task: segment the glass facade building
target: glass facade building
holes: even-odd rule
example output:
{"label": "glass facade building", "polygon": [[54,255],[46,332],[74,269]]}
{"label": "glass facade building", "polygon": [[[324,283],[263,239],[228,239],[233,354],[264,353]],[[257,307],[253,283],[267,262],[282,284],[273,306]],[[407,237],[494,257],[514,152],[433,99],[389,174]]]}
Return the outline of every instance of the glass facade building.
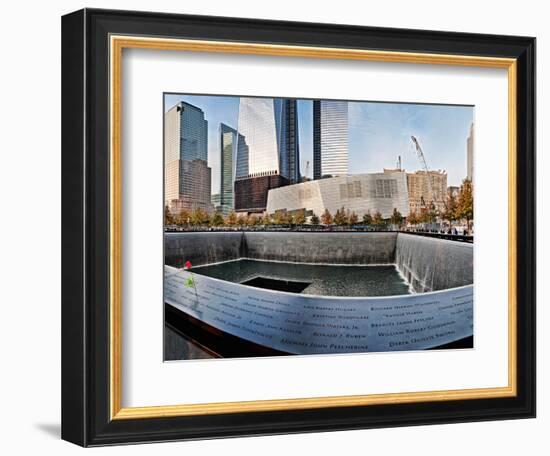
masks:
{"label": "glass facade building", "polygon": [[318,100],[313,100],[313,107],[313,178],[320,179],[324,177],[331,177],[347,175],[348,171],[348,102],[344,101]]}
{"label": "glass facade building", "polygon": [[[208,210],[211,208],[211,170],[207,165],[208,155],[208,123],[201,109],[186,102],[180,102],[165,112],[164,133],[165,165],[165,182],[164,197],[166,205],[182,208],[193,209],[197,207]],[[173,203],[174,200],[181,200],[177,203]]]}
{"label": "glass facade building", "polygon": [[236,180],[260,175],[279,174],[279,154],[278,150],[275,105],[274,100],[266,98],[241,98],[239,105],[238,130],[242,138],[238,144],[236,171]]}
{"label": "glass facade building", "polygon": [[289,183],[288,179],[278,174],[272,174],[270,175],[260,176],[244,179],[235,180],[235,210],[240,212],[255,213],[263,213],[267,207],[268,193],[271,189],[287,186]]}
{"label": "glass facade building", "polygon": [[235,171],[235,164],[237,152],[237,148],[238,134],[236,130],[226,124],[220,123],[219,133],[220,145],[220,186],[219,205],[224,214],[229,213],[234,207],[234,193]]}
{"label": "glass facade building", "polygon": [[[267,98],[250,98],[242,97],[239,106],[237,153],[235,172],[235,210],[240,211],[263,211],[267,202],[267,191],[275,185],[279,186],[291,183],[298,182],[300,178],[297,104],[295,99]],[[266,178],[270,176],[278,176],[281,178]],[[258,178],[258,182],[252,181]]]}
{"label": "glass facade building", "polygon": [[472,123],[470,127],[470,131],[467,140],[467,179],[473,182],[474,170],[474,124]]}
{"label": "glass facade building", "polygon": [[296,183],[300,181],[300,170],[299,137],[298,120],[297,103],[297,99],[283,99],[279,101],[281,112],[280,116],[275,117],[280,119],[281,125],[278,131],[280,132],[279,139],[279,144],[281,160],[281,175],[286,178],[292,183]]}

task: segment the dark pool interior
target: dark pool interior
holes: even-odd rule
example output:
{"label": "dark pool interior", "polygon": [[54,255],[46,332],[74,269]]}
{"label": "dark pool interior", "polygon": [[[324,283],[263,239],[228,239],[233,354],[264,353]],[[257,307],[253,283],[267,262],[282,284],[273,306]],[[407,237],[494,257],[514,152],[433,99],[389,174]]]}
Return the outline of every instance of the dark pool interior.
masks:
{"label": "dark pool interior", "polygon": [[241,259],[224,263],[195,267],[191,270],[195,273],[232,282],[267,289],[314,295],[331,296],[385,296],[411,294],[410,287],[394,265],[342,266],[315,264],[290,263]]}

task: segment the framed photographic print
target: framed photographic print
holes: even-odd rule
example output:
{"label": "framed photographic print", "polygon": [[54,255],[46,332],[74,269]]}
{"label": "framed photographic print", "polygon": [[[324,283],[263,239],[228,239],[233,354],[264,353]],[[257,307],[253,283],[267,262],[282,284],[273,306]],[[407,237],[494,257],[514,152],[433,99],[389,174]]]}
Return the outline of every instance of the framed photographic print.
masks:
{"label": "framed photographic print", "polygon": [[86,9],[62,17],[63,272],[62,301],[62,437],[81,446],[535,417],[535,38]]}

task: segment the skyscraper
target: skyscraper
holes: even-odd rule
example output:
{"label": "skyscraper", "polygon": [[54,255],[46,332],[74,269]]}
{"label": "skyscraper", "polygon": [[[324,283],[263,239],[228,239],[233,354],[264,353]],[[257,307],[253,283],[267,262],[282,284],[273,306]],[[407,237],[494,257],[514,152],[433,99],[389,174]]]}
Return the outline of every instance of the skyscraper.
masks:
{"label": "skyscraper", "polygon": [[300,182],[299,140],[297,101],[296,99],[281,99],[274,102],[281,107],[281,115],[276,115],[276,119],[280,119],[281,124],[279,130],[279,144],[281,160],[281,174],[289,179],[291,183],[296,183]]}
{"label": "skyscraper", "polygon": [[296,100],[288,99],[256,98],[241,98],[239,108],[237,156],[235,178],[235,207],[236,211],[261,212],[265,209],[267,202],[267,193],[270,188],[274,188],[298,181],[300,176],[299,169],[298,125]]}
{"label": "skyscraper", "polygon": [[220,199],[219,204],[223,213],[227,215],[234,207],[234,192],[235,170],[235,164],[237,145],[237,131],[225,124],[220,123],[220,193],[219,195]]}
{"label": "skyscraper", "polygon": [[313,162],[314,171],[313,178],[318,179],[328,176],[336,176],[347,175],[348,171],[348,102],[344,101],[318,100],[314,100],[313,105]]}
{"label": "skyscraper", "polygon": [[472,123],[470,127],[470,131],[469,135],[467,139],[467,179],[473,182],[474,168],[474,124]]}
{"label": "skyscraper", "polygon": [[211,211],[211,171],[207,163],[207,138],[208,124],[201,109],[188,103],[181,101],[165,113],[164,138],[165,146],[165,204],[175,208],[176,212],[186,209],[200,208]]}

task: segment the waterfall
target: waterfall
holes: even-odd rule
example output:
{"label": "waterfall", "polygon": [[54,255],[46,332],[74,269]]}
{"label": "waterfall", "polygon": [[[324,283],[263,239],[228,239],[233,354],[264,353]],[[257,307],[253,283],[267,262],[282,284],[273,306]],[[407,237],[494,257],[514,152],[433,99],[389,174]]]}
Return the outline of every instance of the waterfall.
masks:
{"label": "waterfall", "polygon": [[415,291],[419,293],[453,288],[473,283],[473,245],[454,241],[424,237],[411,234],[399,233],[397,237],[395,258],[396,266]]}
{"label": "waterfall", "polygon": [[394,264],[416,292],[436,291],[466,285],[473,284],[473,245],[455,241],[439,239],[404,233],[335,233],[239,232],[192,232],[190,233],[170,233],[165,235],[165,264],[180,268],[187,259],[195,266],[218,263],[243,258],[284,261],[291,263],[349,264],[359,265],[382,264]]}

